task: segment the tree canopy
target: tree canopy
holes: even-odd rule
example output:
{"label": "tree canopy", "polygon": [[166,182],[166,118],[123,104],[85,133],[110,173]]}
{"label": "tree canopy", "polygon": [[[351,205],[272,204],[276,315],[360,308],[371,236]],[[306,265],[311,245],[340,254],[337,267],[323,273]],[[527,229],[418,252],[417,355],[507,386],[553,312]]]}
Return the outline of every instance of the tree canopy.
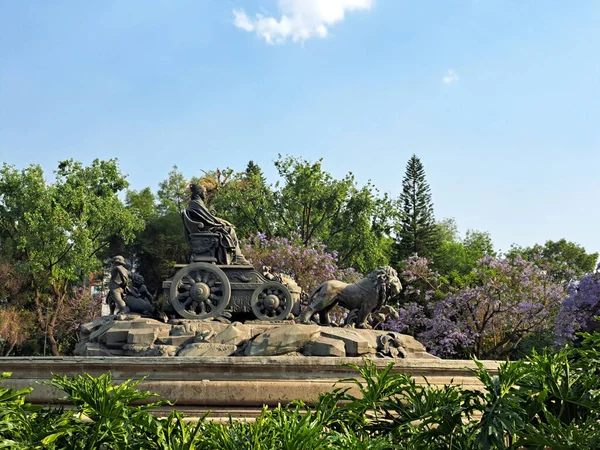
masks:
{"label": "tree canopy", "polygon": [[[54,182],[46,182],[42,168],[38,165],[32,165],[20,171],[5,163],[0,171],[0,223],[5,241],[9,241],[15,250],[15,264],[18,270],[26,274],[31,280],[33,287],[33,300],[39,326],[47,328],[52,354],[58,354],[58,346],[53,334],[59,316],[64,313],[65,301],[73,284],[85,280],[91,273],[102,270],[103,265],[99,255],[108,245],[112,236],[121,236],[127,243],[142,225],[133,212],[127,209],[118,196],[128,185],[115,160],[104,161],[95,160],[88,166],[72,160],[59,162]],[[46,304],[46,298],[50,299],[50,303]]]}
{"label": "tree canopy", "polygon": [[581,246],[565,239],[527,247],[514,246],[507,254],[498,256],[489,233],[472,229],[462,235],[454,218],[436,222],[423,164],[415,154],[409,159],[399,199],[393,202],[370,182],[360,185],[351,172],[338,178],[326,169],[324,162],[282,155],[274,162],[279,178],[273,183],[268,182],[261,167],[251,161],[239,172],[229,168],[202,168],[189,180],[174,166],[155,190],[148,187],[130,191],[116,160],[96,160],[87,165],[71,160],[59,162],[53,177],[46,177],[41,167],[35,164],[20,170],[5,164],[0,171],[0,319],[7,323],[18,317],[28,326],[0,328],[0,347],[6,354],[25,344],[20,335],[36,327],[38,336],[47,336],[52,354],[59,354],[62,336],[76,328],[77,321],[92,317],[98,306],[81,294],[91,274],[105,271],[109,257],[122,253],[132,264],[134,271],[143,275],[150,292],[160,295],[163,281],[172,275],[175,263],[187,263],[190,250],[184,238],[181,211],[188,202],[190,181],[204,185],[208,193],[207,205],[215,215],[234,223],[245,253],[258,264],[266,264],[294,277],[307,290],[328,278],[350,279],[386,263],[399,267],[404,289],[398,304],[401,316],[394,326],[423,340],[439,354],[465,356],[471,351],[481,356],[500,357],[511,355],[532,339],[547,344],[561,300],[565,300],[558,318],[563,330],[562,335],[572,337],[572,323],[580,323],[579,330],[589,326],[583,319],[600,303],[597,293],[597,253],[589,253]]}

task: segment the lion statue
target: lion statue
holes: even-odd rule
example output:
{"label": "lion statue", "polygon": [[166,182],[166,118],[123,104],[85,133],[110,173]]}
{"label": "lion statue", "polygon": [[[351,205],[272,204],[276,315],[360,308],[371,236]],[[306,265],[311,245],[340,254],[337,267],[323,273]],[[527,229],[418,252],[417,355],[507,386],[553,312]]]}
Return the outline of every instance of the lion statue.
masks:
{"label": "lion statue", "polygon": [[381,266],[356,283],[350,284],[335,280],[326,281],[314,290],[309,299],[309,306],[299,315],[299,322],[304,323],[309,323],[315,314],[319,313],[319,324],[324,325],[330,325],[329,312],[337,303],[350,310],[357,310],[356,317],[356,327],[361,328],[370,328],[367,319],[370,313],[377,310],[388,300],[398,295],[402,287],[396,271],[388,266]]}

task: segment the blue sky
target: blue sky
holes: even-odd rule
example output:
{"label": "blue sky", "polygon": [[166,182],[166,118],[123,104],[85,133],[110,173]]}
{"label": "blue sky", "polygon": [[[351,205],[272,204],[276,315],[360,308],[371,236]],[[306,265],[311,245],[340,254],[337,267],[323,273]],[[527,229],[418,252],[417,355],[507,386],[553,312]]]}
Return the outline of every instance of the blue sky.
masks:
{"label": "blue sky", "polygon": [[398,196],[407,159],[415,152],[424,163],[438,218],[455,217],[460,229],[489,230],[497,247],[506,251],[512,243],[527,245],[563,237],[581,244],[591,251],[600,251],[600,2],[596,0],[559,1],[547,0],[189,0],[22,1],[0,0],[0,160],[21,167],[37,162],[50,172],[59,160],[73,158],[83,161],[118,157],[134,189],[156,187],[175,163],[189,177],[217,167],[241,170],[251,158],[263,168],[269,180],[276,181],[273,163],[279,152],[315,160],[323,156],[325,169],[340,177],[351,170],[361,184],[370,179],[382,191]]}

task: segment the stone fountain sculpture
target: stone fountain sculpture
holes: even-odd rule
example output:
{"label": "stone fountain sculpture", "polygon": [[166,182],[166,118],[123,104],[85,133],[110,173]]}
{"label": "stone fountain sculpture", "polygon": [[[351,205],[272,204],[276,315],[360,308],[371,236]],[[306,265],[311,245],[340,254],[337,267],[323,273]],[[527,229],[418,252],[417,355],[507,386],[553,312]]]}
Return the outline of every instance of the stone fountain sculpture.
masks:
{"label": "stone fountain sculpture", "polygon": [[[115,305],[111,311],[116,313],[82,326],[75,354],[93,356],[121,355],[126,356],[345,356],[434,358],[412,337],[381,330],[362,329],[386,319],[381,315],[388,300],[399,294],[401,285],[395,270],[387,266],[379,267],[357,283],[348,284],[333,280],[324,282],[311,294],[308,307],[300,313],[298,324],[291,313],[293,305],[298,306],[301,294],[300,289],[289,277],[256,270],[241,253],[234,225],[213,215],[205,205],[206,190],[198,185],[191,185],[191,200],[182,214],[185,236],[191,248],[190,263],[174,265],[175,273],[163,283],[163,304],[173,317],[166,323],[148,317],[158,317],[152,297],[145,288],[142,276],[128,273],[123,257],[113,257],[114,267],[111,275],[109,301]],[[350,310],[346,324],[357,328],[326,327],[329,323],[329,311],[337,304]],[[319,325],[311,322],[314,315],[319,317]],[[251,318],[255,320],[233,321],[238,317]]]}

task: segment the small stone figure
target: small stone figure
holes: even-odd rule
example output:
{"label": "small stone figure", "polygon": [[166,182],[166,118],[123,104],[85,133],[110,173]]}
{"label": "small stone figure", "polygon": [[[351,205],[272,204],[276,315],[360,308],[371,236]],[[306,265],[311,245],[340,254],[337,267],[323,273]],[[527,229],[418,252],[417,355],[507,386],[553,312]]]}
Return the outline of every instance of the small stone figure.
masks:
{"label": "small stone figure", "polygon": [[125,297],[125,302],[130,312],[139,314],[143,316],[154,317],[156,309],[153,302],[153,298],[144,283],[144,279],[142,275],[134,273],[131,276],[132,285],[126,298]]}
{"label": "small stone figure", "polygon": [[126,263],[124,258],[120,255],[114,257],[112,261],[114,266],[111,272],[111,276],[108,287],[109,289],[109,293],[107,297],[107,302],[110,308],[110,314],[123,314],[127,312],[127,306],[124,300],[129,291],[128,285],[129,279],[129,273],[125,266]]}
{"label": "small stone figure", "polygon": [[219,244],[216,250],[216,258],[218,263],[223,264],[250,265],[241,252],[238,239],[235,230],[234,225],[227,221],[213,215],[205,204],[206,198],[206,188],[198,184],[190,184],[191,195],[191,199],[184,213],[184,218],[187,240],[191,243],[190,234],[205,233],[213,233],[219,236]]}

